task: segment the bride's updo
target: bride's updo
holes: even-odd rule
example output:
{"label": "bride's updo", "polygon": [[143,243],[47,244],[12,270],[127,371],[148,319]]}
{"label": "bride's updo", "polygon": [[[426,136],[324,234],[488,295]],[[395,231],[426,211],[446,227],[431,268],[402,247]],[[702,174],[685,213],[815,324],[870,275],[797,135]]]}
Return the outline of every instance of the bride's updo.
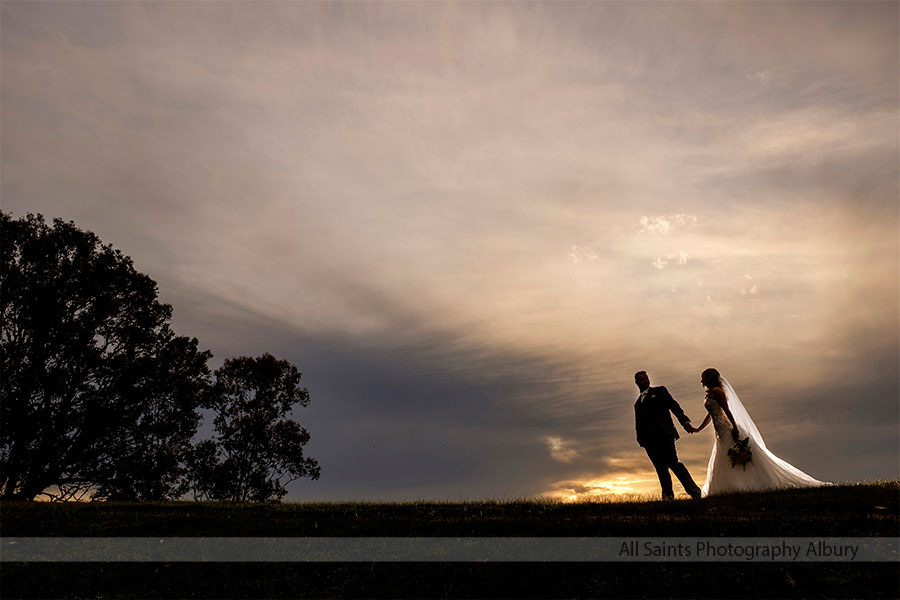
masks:
{"label": "bride's updo", "polygon": [[701,380],[707,385],[708,389],[715,387],[721,386],[720,373],[714,368],[708,368],[702,372],[701,376]]}

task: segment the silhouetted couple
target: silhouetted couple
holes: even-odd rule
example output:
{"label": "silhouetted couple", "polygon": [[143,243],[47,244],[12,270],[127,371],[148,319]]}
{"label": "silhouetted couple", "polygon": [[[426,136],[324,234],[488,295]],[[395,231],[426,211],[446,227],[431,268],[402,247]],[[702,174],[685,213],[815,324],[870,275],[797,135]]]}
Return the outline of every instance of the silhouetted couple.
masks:
{"label": "silhouetted couple", "polygon": [[[644,448],[656,471],[662,488],[663,499],[673,499],[674,495],[670,470],[676,475],[687,493],[694,499],[721,493],[829,485],[810,476],[776,456],[768,450],[756,426],[728,381],[715,369],[709,368],[701,373],[701,384],[707,390],[704,404],[707,414],[699,428],[693,428],[690,420],[665,387],[650,387],[650,381],[645,371],[635,373],[635,382],[641,393],[635,403],[635,425],[638,444]],[[679,436],[672,421],[670,413],[674,415],[688,433],[700,432],[712,421],[716,435],[707,470],[706,482],[701,490],[692,479],[686,467],[678,460],[675,443]],[[734,462],[728,452],[742,438],[743,447],[734,450],[749,450],[742,462]],[[736,464],[740,464],[741,469],[735,469]]]}

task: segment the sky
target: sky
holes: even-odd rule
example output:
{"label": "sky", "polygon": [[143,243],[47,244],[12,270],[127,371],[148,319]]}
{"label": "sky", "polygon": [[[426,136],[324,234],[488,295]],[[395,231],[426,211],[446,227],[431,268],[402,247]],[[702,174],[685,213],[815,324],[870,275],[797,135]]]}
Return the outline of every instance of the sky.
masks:
{"label": "sky", "polygon": [[[660,492],[654,471],[633,433],[634,371],[647,370],[653,385],[665,385],[697,425],[705,415],[699,372],[714,366],[732,383],[774,453],[820,480],[845,482],[900,477],[900,5],[894,2],[78,2],[1,2],[0,9],[0,206],[17,217],[33,212],[73,221],[134,258],[135,267],[159,283],[160,298],[174,307],[173,328],[213,351],[213,368],[229,357],[270,353],[298,365],[312,402],[293,414],[312,434],[306,452],[322,465],[321,480],[292,482],[287,500],[450,500],[546,496],[573,500]],[[702,486],[714,434],[711,429],[678,440],[679,456]]]}

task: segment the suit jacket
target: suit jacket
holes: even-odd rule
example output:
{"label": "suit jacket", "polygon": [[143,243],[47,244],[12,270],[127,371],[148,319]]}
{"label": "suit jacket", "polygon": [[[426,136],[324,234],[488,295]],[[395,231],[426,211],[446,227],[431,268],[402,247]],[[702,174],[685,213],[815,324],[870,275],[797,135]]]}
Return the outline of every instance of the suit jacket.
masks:
{"label": "suit jacket", "polygon": [[643,402],[639,398],[635,403],[635,428],[639,445],[643,447],[649,444],[680,439],[671,418],[670,411],[683,426],[691,421],[664,386],[649,388]]}

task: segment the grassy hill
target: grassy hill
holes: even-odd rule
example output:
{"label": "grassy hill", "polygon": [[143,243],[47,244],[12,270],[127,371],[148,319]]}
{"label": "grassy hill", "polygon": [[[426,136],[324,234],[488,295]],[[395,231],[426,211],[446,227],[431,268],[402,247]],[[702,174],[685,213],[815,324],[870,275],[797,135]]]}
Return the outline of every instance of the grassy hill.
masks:
{"label": "grassy hill", "polygon": [[[757,536],[788,537],[819,536],[900,536],[900,482],[881,482],[847,486],[722,496],[697,501],[560,503],[527,501],[436,503],[302,503],[251,505],[212,503],[88,503],[82,504],[0,503],[0,535],[7,537],[32,536],[565,536],[656,537]],[[91,564],[3,563],[0,572],[3,598],[114,597],[168,598],[359,597],[694,597],[900,597],[900,565],[889,563],[348,563],[147,563]]]}

